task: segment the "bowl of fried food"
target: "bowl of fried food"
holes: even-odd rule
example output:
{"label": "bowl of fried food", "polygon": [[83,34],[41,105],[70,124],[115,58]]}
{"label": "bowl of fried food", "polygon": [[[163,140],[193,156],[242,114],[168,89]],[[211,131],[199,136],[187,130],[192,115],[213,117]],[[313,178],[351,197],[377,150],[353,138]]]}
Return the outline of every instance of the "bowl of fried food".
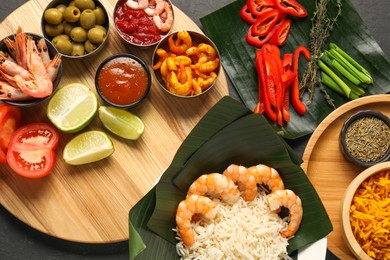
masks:
{"label": "bowl of fried food", "polygon": [[61,79],[62,73],[62,61],[61,56],[53,45],[42,36],[36,34],[24,32],[20,26],[16,34],[10,35],[1,40],[0,45],[0,100],[11,105],[22,107],[31,106],[38,104],[51,96],[57,87]]}
{"label": "bowl of fried food", "polygon": [[345,193],[341,206],[341,220],[343,237],[349,248],[358,259],[390,259],[390,254],[389,250],[390,246],[389,220],[390,182],[390,162],[382,162],[366,169],[357,176],[349,185]]}
{"label": "bowl of fried food", "polygon": [[168,35],[156,46],[152,57],[152,61],[154,74],[163,90],[172,95],[183,98],[188,98],[197,97],[204,94],[214,87],[221,68],[219,52],[215,44],[206,36],[198,32],[192,31],[177,31]]}
{"label": "bowl of fried food", "polygon": [[99,52],[104,46],[108,39],[109,31],[109,18],[106,10],[102,3],[96,0],[53,0],[48,4],[43,13],[41,21],[41,26],[44,36],[52,42],[52,43],[63,56],[69,58],[81,58],[88,57]]}
{"label": "bowl of fried food", "polygon": [[152,1],[138,0],[118,0],[115,6],[113,16],[116,30],[120,37],[129,45],[135,47],[141,47],[145,48],[154,46],[159,42],[171,31],[175,16],[172,3],[168,0],[158,0]]}

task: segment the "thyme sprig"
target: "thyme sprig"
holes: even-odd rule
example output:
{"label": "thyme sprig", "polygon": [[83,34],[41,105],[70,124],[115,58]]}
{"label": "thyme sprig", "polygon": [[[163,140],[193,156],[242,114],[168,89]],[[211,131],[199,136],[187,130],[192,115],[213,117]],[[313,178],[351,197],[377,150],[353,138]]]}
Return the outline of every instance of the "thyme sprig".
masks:
{"label": "thyme sprig", "polygon": [[[318,67],[317,63],[322,54],[324,47],[328,40],[332,31],[334,26],[341,15],[342,7],[341,0],[336,0],[337,13],[332,19],[328,15],[328,6],[332,0],[316,0],[316,7],[315,11],[311,20],[312,26],[310,32],[310,43],[311,59],[309,63],[308,62],[308,67],[303,76],[300,85],[300,92],[302,96],[305,92],[309,92],[309,103],[311,103],[313,99],[314,93],[314,89],[316,85],[321,85],[320,79],[317,75]],[[321,87],[321,89],[328,103],[335,108],[335,106],[324,88]]]}

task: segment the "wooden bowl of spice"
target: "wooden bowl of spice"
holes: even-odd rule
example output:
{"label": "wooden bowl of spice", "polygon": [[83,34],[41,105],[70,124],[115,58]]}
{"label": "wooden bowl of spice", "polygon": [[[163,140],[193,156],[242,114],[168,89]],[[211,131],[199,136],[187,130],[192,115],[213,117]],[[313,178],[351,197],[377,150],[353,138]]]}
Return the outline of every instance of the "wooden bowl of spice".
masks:
{"label": "wooden bowl of spice", "polygon": [[350,161],[357,165],[364,167],[369,167],[381,162],[389,160],[390,156],[390,119],[385,115],[377,111],[371,110],[362,110],[349,117],[344,124],[340,133],[340,146],[344,156]]}
{"label": "wooden bowl of spice", "polygon": [[355,178],[350,184],[345,192],[341,207],[340,215],[343,233],[343,237],[349,248],[358,259],[390,259],[390,230],[389,232],[390,223],[390,162],[383,162],[366,169]]}

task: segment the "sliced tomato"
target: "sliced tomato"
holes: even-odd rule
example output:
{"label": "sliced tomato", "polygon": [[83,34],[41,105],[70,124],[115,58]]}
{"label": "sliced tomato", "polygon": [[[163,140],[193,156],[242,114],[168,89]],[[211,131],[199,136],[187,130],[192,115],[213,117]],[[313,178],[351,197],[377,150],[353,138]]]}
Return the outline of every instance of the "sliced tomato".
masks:
{"label": "sliced tomato", "polygon": [[19,127],[21,119],[21,109],[17,107],[7,104],[2,104],[0,107],[0,163],[7,163],[6,156],[7,150],[12,136],[15,130]]}
{"label": "sliced tomato", "polygon": [[52,170],[55,164],[56,157],[55,150],[59,141],[59,134],[55,127],[50,124],[44,123],[33,123],[28,125],[23,126],[16,130],[10,142],[7,154],[7,161],[10,167],[17,173],[25,177],[32,178],[39,178],[48,175]]}

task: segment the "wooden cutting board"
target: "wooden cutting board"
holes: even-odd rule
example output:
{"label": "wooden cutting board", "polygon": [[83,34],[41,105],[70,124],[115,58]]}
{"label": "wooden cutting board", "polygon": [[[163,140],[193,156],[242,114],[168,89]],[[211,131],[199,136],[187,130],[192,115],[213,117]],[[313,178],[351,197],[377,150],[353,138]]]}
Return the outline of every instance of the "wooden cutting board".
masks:
{"label": "wooden cutting board", "polygon": [[316,129],[313,133],[308,143],[303,155],[303,163],[301,166],[308,176],[319,195],[324,205],[333,225],[333,230],[328,236],[328,246],[329,250],[341,259],[355,259],[354,255],[348,248],[342,237],[342,231],[340,214],[342,200],[345,192],[349,184],[364,168],[359,167],[347,161],[343,156],[339,146],[339,136],[343,123],[353,114],[361,110],[365,110],[369,109],[378,111],[390,117],[390,95],[384,94],[364,97],[347,103],[337,109],[327,116]]}
{"label": "wooden cutting board", "polygon": [[[206,112],[224,96],[229,94],[225,75],[222,69],[215,88],[200,97],[192,99],[182,99],[171,96],[161,89],[153,75],[152,88],[147,99],[139,106],[130,110],[144,121],[146,127],[143,136],[138,141],[128,141],[110,134],[116,150],[112,156],[102,161],[81,166],[72,166],[65,164],[62,158],[62,152],[65,145],[75,134],[61,134],[59,146],[57,150],[57,161],[53,172],[47,177],[40,179],[27,179],[14,174],[7,165],[0,165],[0,203],[14,216],[28,225],[46,234],[70,241],[90,243],[109,243],[128,240],[128,212],[151,188],[161,173],[168,167],[181,143]],[[94,80],[96,69],[103,60],[114,54],[126,52],[136,54],[148,64],[151,70],[152,49],[139,49],[126,46],[115,30],[112,15],[116,0],[101,0],[110,16],[110,33],[108,42],[100,53],[81,61],[67,59],[63,60],[63,74],[60,87],[73,82],[82,82],[95,91]],[[27,32],[42,34],[40,26],[41,14],[50,0],[31,0],[15,11],[1,23],[0,37],[3,38],[16,32],[19,25]],[[47,101],[36,107],[23,109],[23,123],[36,122],[48,122],[45,112]],[[193,21],[180,10],[174,7],[175,19],[172,31],[183,30],[201,31]],[[85,130],[105,130],[97,117]]]}

